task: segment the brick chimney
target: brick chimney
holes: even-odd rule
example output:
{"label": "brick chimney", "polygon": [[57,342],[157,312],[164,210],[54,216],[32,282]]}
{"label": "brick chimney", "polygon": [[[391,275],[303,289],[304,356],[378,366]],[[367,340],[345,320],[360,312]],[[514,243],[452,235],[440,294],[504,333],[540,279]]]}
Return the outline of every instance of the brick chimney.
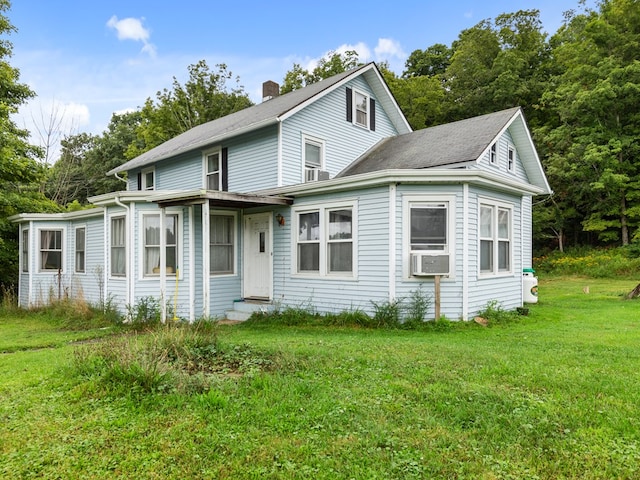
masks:
{"label": "brick chimney", "polygon": [[263,83],[263,102],[274,98],[279,96],[279,84],[270,80]]}

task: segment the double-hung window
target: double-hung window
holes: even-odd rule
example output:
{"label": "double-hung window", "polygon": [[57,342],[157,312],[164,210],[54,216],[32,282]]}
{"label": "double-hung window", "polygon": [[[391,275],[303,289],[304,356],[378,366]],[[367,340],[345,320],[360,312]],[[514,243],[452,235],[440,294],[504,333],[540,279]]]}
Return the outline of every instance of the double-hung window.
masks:
{"label": "double-hung window", "polygon": [[62,269],[63,239],[63,231],[59,229],[57,230],[40,230],[40,269],[43,271],[58,271]]}
{"label": "double-hung window", "polygon": [[511,246],[512,224],[512,209],[506,206],[487,202],[480,204],[480,273],[485,274],[492,274],[507,273],[511,271],[512,258]]}
{"label": "double-hung window", "polygon": [[[161,242],[160,214],[143,214],[144,242],[144,275],[149,276],[158,275],[160,272]],[[179,218],[178,214],[167,214],[165,217],[164,227],[165,243],[165,254],[166,274],[175,275],[178,267],[178,230]]]}
{"label": "double-hung window", "polygon": [[24,229],[26,230],[22,230],[22,243],[21,247],[22,255],[22,272],[29,272],[29,244],[30,238],[28,229]]}
{"label": "double-hung window", "polygon": [[318,172],[323,168],[324,148],[324,142],[318,139],[306,136],[304,136],[303,139],[304,157],[305,177],[305,181],[313,181],[318,180]]}
{"label": "double-hung window", "polygon": [[296,262],[296,273],[305,274],[316,274],[322,276],[330,275],[355,277],[355,261],[354,214],[355,208],[353,204],[329,206],[297,211],[295,215],[297,233],[295,242]]}
{"label": "double-hung window", "polygon": [[143,186],[144,190],[154,190],[155,188],[155,177],[154,170],[146,170],[148,171],[144,171],[142,175],[143,179]]}
{"label": "double-hung window", "polygon": [[75,273],[85,273],[85,263],[86,227],[77,227],[75,230]]}
{"label": "double-hung window", "polygon": [[513,147],[509,146],[508,149],[508,155],[507,162],[508,160],[507,167],[509,172],[513,172],[515,167],[515,151]]}
{"label": "double-hung window", "polygon": [[207,151],[203,153],[204,163],[204,169],[205,179],[204,186],[207,190],[222,191],[228,191],[228,182],[227,162],[228,150],[226,147],[222,147]]}
{"label": "double-hung window", "polygon": [[347,87],[346,90],[346,117],[347,121],[354,124],[372,131],[376,130],[375,100],[367,93]]}
{"label": "double-hung window", "polygon": [[236,218],[234,214],[230,213],[213,213],[210,217],[210,274],[217,275],[231,274],[235,273],[235,242]]}
{"label": "double-hung window", "polygon": [[110,223],[111,228],[110,233],[110,272],[112,276],[126,276],[126,216],[112,217]]}
{"label": "double-hung window", "polygon": [[498,160],[497,143],[495,142],[491,145],[490,150],[490,154],[489,158],[490,162],[493,166],[498,164]]}

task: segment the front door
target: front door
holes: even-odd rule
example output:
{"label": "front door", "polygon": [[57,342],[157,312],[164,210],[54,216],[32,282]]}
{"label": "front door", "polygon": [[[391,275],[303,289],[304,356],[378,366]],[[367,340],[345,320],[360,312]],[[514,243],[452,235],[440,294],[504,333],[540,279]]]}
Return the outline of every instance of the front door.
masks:
{"label": "front door", "polygon": [[272,248],[271,227],[272,217],[271,213],[262,213],[245,216],[244,225],[244,298],[270,299],[272,290]]}

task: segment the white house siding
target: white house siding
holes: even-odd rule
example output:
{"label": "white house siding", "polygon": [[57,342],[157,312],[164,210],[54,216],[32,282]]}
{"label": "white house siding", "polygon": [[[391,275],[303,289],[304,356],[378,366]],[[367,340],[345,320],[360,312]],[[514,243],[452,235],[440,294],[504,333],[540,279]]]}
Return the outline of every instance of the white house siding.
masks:
{"label": "white house siding", "polygon": [[452,320],[457,320],[463,317],[461,298],[463,294],[463,267],[464,245],[463,230],[464,220],[463,185],[398,185],[396,196],[397,227],[396,232],[396,298],[403,299],[406,304],[410,303],[411,295],[419,288],[432,300],[427,316],[428,320],[435,318],[435,279],[431,277],[415,277],[409,275],[409,239],[404,237],[403,220],[408,212],[403,211],[405,197],[415,198],[424,195],[429,198],[440,196],[445,197],[454,196],[455,234],[449,253],[455,257],[453,276],[441,277],[440,290],[440,314]]}
{"label": "white house siding", "polygon": [[232,192],[248,192],[262,189],[271,188],[277,185],[278,172],[277,165],[278,157],[277,126],[270,126],[258,131],[232,139],[223,145],[228,148],[228,189]]}
{"label": "white house siding", "polygon": [[[324,141],[325,150],[325,168],[332,178],[345,168],[363,153],[383,138],[395,135],[396,132],[379,102],[376,102],[375,120],[376,126],[373,131],[348,123],[346,119],[346,86],[342,86],[284,121],[282,127],[282,146],[283,168],[282,177],[283,185],[297,184],[303,182],[302,148],[303,134]],[[372,96],[373,94],[368,85],[362,78],[358,78],[348,84],[348,86],[364,92]]]}
{"label": "white house siding", "polygon": [[522,268],[531,268],[533,260],[533,229],[526,227],[531,227],[533,222],[532,213],[532,196],[524,196],[522,199],[522,223],[524,226],[522,240]]}

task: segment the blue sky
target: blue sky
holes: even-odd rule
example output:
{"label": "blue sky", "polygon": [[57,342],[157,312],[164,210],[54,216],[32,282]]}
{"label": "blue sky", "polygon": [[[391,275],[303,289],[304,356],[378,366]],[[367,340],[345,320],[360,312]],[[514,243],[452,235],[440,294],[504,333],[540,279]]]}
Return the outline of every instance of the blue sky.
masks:
{"label": "blue sky", "polygon": [[183,83],[188,77],[187,67],[204,58],[214,71],[215,65],[225,63],[255,103],[260,101],[262,81],[273,80],[280,83],[295,62],[311,69],[317,60],[330,51],[357,50],[362,61],[387,61],[396,73],[401,74],[407,57],[413,50],[426,48],[436,43],[452,44],[462,30],[500,14],[533,9],[539,10],[544,30],[551,35],[562,24],[564,11],[578,8],[578,0],[406,1],[327,1],[314,3],[253,0],[222,2],[187,0],[176,2],[141,0],[82,1],[76,0],[12,0],[11,9],[5,14],[19,31],[8,38],[15,45],[10,64],[20,70],[20,81],[29,85],[38,96],[22,109],[15,121],[32,131],[33,143],[41,143],[37,133],[53,118],[60,120],[63,134],[83,132],[101,134],[108,124],[112,114],[138,108],[158,91],[171,87],[173,76]]}

